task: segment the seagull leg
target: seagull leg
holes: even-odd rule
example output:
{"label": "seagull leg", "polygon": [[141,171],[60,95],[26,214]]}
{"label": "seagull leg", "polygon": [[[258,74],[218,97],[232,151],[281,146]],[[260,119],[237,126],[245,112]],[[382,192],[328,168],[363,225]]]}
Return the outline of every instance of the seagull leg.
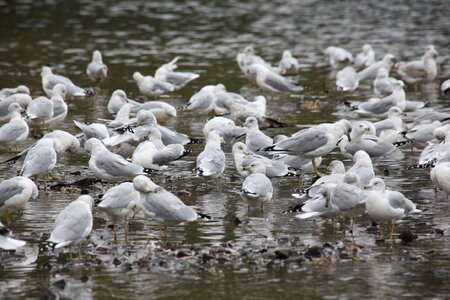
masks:
{"label": "seagull leg", "polygon": [[114,219],[113,223],[114,239],[114,243],[118,244],[117,243],[117,231],[116,224],[116,220]]}
{"label": "seagull leg", "polygon": [[125,229],[125,241],[128,242],[128,217],[126,214],[125,219],[125,225],[124,223]]}
{"label": "seagull leg", "polygon": [[354,232],[354,218],[352,217],[350,217],[350,221],[351,235],[353,244],[355,245]]}
{"label": "seagull leg", "polygon": [[322,173],[318,171],[315,160],[314,158],[311,160],[314,172],[318,177],[321,177],[325,174],[322,174]]}
{"label": "seagull leg", "polygon": [[6,215],[6,222],[8,226],[11,224],[11,216],[8,212]]}
{"label": "seagull leg", "polygon": [[391,229],[390,238],[390,242],[392,243],[394,242],[393,237],[393,235],[395,225],[393,220],[391,223]]}
{"label": "seagull leg", "polygon": [[383,231],[382,224],[380,221],[379,226],[380,235],[379,238],[381,240],[383,240]]}

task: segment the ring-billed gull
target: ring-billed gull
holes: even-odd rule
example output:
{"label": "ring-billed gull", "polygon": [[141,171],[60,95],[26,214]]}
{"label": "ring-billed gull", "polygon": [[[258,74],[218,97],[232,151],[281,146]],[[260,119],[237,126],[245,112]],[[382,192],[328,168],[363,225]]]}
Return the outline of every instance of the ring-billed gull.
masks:
{"label": "ring-billed gull", "polygon": [[375,176],[372,160],[368,154],[362,150],[358,150],[353,156],[353,166],[350,167],[347,172],[352,172],[358,175],[360,187],[362,188],[370,182]]}
{"label": "ring-billed gull", "polygon": [[[367,191],[368,189],[366,204],[366,210],[370,218],[382,222],[391,222],[391,241],[394,228],[394,222],[404,217],[408,214],[415,213],[420,213],[421,211],[417,209],[415,204],[401,193],[397,191],[387,190],[383,179],[374,177],[366,187]],[[380,237],[382,237],[382,230],[380,227]]]}
{"label": "ring-billed gull", "polygon": [[378,61],[367,67],[359,72],[358,73],[358,79],[360,82],[366,80],[373,80],[375,79],[378,72],[378,69],[383,68],[387,69],[389,71],[391,70],[391,66],[392,68],[396,62],[395,56],[391,54],[386,54],[383,58],[382,60]]}
{"label": "ring-billed gull", "polygon": [[341,139],[339,143],[339,147],[343,155],[347,157],[352,158],[355,153],[360,150],[363,150],[373,159],[388,155],[397,149],[394,145],[380,142],[376,136],[368,136],[364,134],[368,132],[368,126],[364,123],[359,123],[353,127],[351,134],[351,141],[345,134]]}
{"label": "ring-billed gull", "polygon": [[260,161],[254,161],[245,168],[250,171],[250,175],[246,177],[242,185],[242,191],[241,195],[248,203],[248,209],[250,209],[250,205],[259,204],[262,212],[263,208],[264,203],[272,200],[273,192],[273,188],[272,183],[269,178],[265,175],[266,167],[264,163]]}
{"label": "ring-billed gull", "polygon": [[241,125],[244,123],[247,118],[251,116],[255,117],[258,121],[259,128],[273,128],[284,127],[287,125],[284,123],[276,120],[272,118],[262,114],[257,110],[249,105],[243,105],[236,102],[228,98],[224,103],[225,108],[230,112],[229,116],[236,124]]}
{"label": "ring-billed gull", "polygon": [[26,115],[31,121],[44,124],[45,121],[53,117],[53,103],[51,100],[44,96],[40,96],[32,100],[28,106],[26,110]]}
{"label": "ring-billed gull", "polygon": [[333,123],[326,123],[318,125],[299,131],[289,138],[264,149],[265,151],[269,151],[301,156],[302,157],[311,159],[314,171],[316,175],[321,176],[315,164],[315,158],[326,155],[334,149],[340,138],[350,130],[351,126],[348,120],[343,119]]}
{"label": "ring-billed gull", "polygon": [[271,70],[265,66],[261,64],[253,64],[248,67],[248,72],[254,79],[256,84],[261,90],[271,92],[298,92],[304,89],[303,87],[295,83],[290,81],[286,78]]}
{"label": "ring-billed gull", "polygon": [[53,139],[47,138],[41,138],[28,152],[24,160],[20,175],[26,177],[36,177],[42,174],[44,175],[44,187],[46,189],[45,174],[51,171],[55,167],[57,160],[57,156],[56,152],[53,147],[54,143]]}
{"label": "ring-billed gull", "polygon": [[322,216],[326,218],[331,218],[336,216],[339,214],[339,210],[334,206],[328,205],[332,191],[333,191],[337,184],[331,182],[327,183],[323,183],[318,186],[318,191],[312,199],[305,201],[301,207],[302,212],[294,216],[299,219],[307,219]]}
{"label": "ring-billed gull", "polygon": [[60,83],[65,85],[67,89],[67,97],[88,97],[92,96],[92,92],[84,89],[77,86],[68,78],[64,76],[58,75],[54,75],[50,67],[44,66],[41,73],[43,89],[49,98],[53,95],[53,89],[56,84]]}
{"label": "ring-billed gull", "polygon": [[85,149],[90,153],[89,168],[97,178],[109,182],[114,182],[133,178],[137,175],[145,174],[143,167],[133,163],[130,163],[121,156],[110,152],[101,141],[95,138],[90,138],[85,144]]}
{"label": "ring-billed gull", "polygon": [[402,79],[409,84],[414,84],[422,82],[426,82],[434,80],[436,78],[438,70],[437,67],[437,60],[438,54],[433,45],[426,46],[426,51],[421,60],[406,62],[400,62],[398,69],[398,72]]}
{"label": "ring-billed gull", "polygon": [[150,75],[144,76],[139,72],[133,72],[133,78],[136,83],[141,94],[147,97],[159,96],[166,93],[174,91],[175,88],[172,84],[158,80],[151,76]]}
{"label": "ring-billed gull", "polygon": [[204,150],[199,154],[196,160],[196,166],[195,170],[197,174],[206,177],[216,177],[220,176],[223,172],[225,168],[226,158],[224,153],[221,148],[221,143],[223,140],[222,134],[218,131],[214,130],[209,133]]}
{"label": "ring-billed gull", "polygon": [[381,99],[377,98],[372,98],[367,101],[362,103],[357,106],[356,113],[363,115],[377,115],[379,116],[387,113],[390,107],[396,106],[403,110],[405,109],[406,103],[406,95],[404,89],[404,84],[402,80],[398,80],[395,85],[393,92],[389,95]]}
{"label": "ring-billed gull", "polygon": [[356,70],[352,67],[348,66],[343,69],[337,72],[336,82],[336,86],[338,90],[345,91],[353,91],[357,89],[359,85],[359,83]]}
{"label": "ring-billed gull", "polygon": [[38,189],[35,183],[31,180],[25,177],[17,176],[12,178],[5,180],[0,183],[0,216],[6,216],[7,224],[11,224],[10,215],[16,211],[24,207],[30,198],[35,200],[38,196]]}
{"label": "ring-billed gull", "polygon": [[23,120],[20,113],[22,109],[18,103],[13,103],[9,105],[8,111],[9,109],[11,117],[10,121],[0,127],[0,143],[7,143],[17,145],[18,142],[21,142],[27,139],[29,132],[28,124]]}
{"label": "ring-billed gull", "polygon": [[[220,90],[214,94],[213,108],[215,113],[218,115],[226,115],[230,113],[230,111],[226,108],[225,103],[227,100],[231,100],[238,103],[238,104],[247,105],[254,102],[251,102],[246,99],[242,96],[236,93],[225,91],[227,90]],[[265,103],[263,104],[261,100],[260,102],[259,100],[254,104],[256,105],[254,108],[259,111],[264,104],[264,110],[265,108]],[[259,107],[258,104],[259,104],[261,105]],[[265,109],[264,112],[265,114]]]}
{"label": "ring-billed gull", "polygon": [[327,167],[327,171],[329,171],[329,174],[323,176],[318,179],[309,187],[305,190],[310,197],[316,197],[320,192],[321,186],[325,184],[331,183],[336,184],[342,182],[346,172],[345,167],[342,161],[338,160],[332,160]]}
{"label": "ring-billed gull", "polygon": [[159,124],[160,123],[164,123],[173,118],[177,118],[177,112],[175,107],[168,103],[163,101],[149,101],[144,103],[135,103],[132,105],[131,112],[133,113],[137,113],[141,110],[147,110],[152,112],[155,116]]}
{"label": "ring-billed gull", "polygon": [[108,112],[112,114],[116,114],[120,109],[121,107],[127,103],[129,103],[129,99],[127,97],[126,92],[120,89],[116,89],[112,94],[108,102],[107,107]]}
{"label": "ring-billed gull", "polygon": [[[138,202],[138,206],[144,213],[146,215],[160,224],[163,225],[166,233],[167,225],[175,225],[184,222],[196,221],[200,216],[193,208],[184,204],[177,196],[158,185],[157,185],[147,177],[142,175],[140,176],[136,176],[133,180],[133,186],[140,194],[140,198]],[[161,233],[161,226],[160,228],[160,235]]]}
{"label": "ring-billed gull", "polygon": [[259,150],[273,145],[273,139],[265,134],[259,130],[258,121],[255,117],[250,116],[244,121],[243,127],[246,128],[245,139],[245,143],[247,147],[251,152],[265,156],[269,154],[264,151]]}
{"label": "ring-billed gull", "polygon": [[431,123],[421,124],[417,125],[406,131],[402,132],[407,140],[413,141],[411,145],[419,148],[423,148],[427,145],[429,141],[433,140],[434,136],[434,130],[441,126],[443,124],[439,121],[434,121]]}
{"label": "ring-billed gull", "polygon": [[279,74],[284,75],[297,75],[300,68],[298,61],[294,56],[293,58],[291,51],[289,50],[284,50],[280,61],[278,66],[278,70]]}
{"label": "ring-billed gull", "polygon": [[22,108],[26,108],[28,105],[32,100],[31,96],[27,94],[23,93],[18,93],[20,94],[15,94],[11,95],[6,98],[1,100],[0,103],[0,122],[6,121],[6,120],[10,119],[10,115],[8,109],[8,108],[11,103],[18,103]]}
{"label": "ring-billed gull", "polygon": [[56,217],[52,232],[48,241],[55,243],[55,248],[59,248],[74,244],[78,244],[79,243],[90,234],[93,225],[92,208],[94,201],[92,197],[88,195],[82,195],[65,207]]}
{"label": "ring-billed gull", "polygon": [[24,241],[20,240],[10,237],[11,233],[11,231],[5,226],[0,222],[0,248],[6,250],[15,250],[25,245],[27,243]]}
{"label": "ring-billed gull", "polygon": [[375,54],[370,44],[364,44],[362,47],[362,52],[357,54],[354,61],[355,68],[365,68],[375,63]]}
{"label": "ring-billed gull", "polygon": [[343,64],[352,63],[353,61],[353,57],[351,53],[344,49],[339,47],[329,46],[324,50],[324,54],[328,57],[330,65],[334,68],[338,68],[339,64]]}
{"label": "ring-billed gull", "polygon": [[402,116],[403,116],[407,115],[398,107],[396,106],[392,106],[387,112],[387,118],[384,119],[373,123],[375,127],[376,131],[376,135],[379,136],[383,131],[390,130],[402,131],[403,129],[403,121]]}
{"label": "ring-billed gull", "polygon": [[236,169],[239,174],[243,177],[247,177],[251,172],[246,168],[255,161],[259,161],[263,163],[266,169],[265,173],[267,177],[274,177],[293,176],[297,174],[289,170],[289,166],[280,160],[276,160],[270,159],[266,157],[251,153],[245,144],[241,142],[238,142],[233,145],[232,150],[233,157],[235,164]]}
{"label": "ring-billed gull", "polygon": [[98,50],[93,51],[92,60],[88,65],[86,71],[86,73],[91,80],[96,83],[98,82],[106,79],[108,74],[108,67],[103,63],[102,59],[102,55],[100,51]]}
{"label": "ring-billed gull", "polygon": [[397,79],[393,77],[389,77],[389,71],[385,68],[383,67],[378,69],[376,77],[373,83],[373,85],[374,91],[376,95],[381,95],[385,96],[390,95],[393,91],[396,85]]}
{"label": "ring-billed gull", "polygon": [[107,139],[110,137],[108,129],[105,124],[97,123],[86,124],[78,121],[77,120],[73,120],[74,124],[80,129],[82,130],[82,136],[83,134],[85,140],[87,140],[91,138],[96,138],[102,140]]}
{"label": "ring-billed gull", "polygon": [[167,82],[173,85],[176,90],[180,89],[188,83],[193,80],[199,78],[199,74],[194,73],[190,72],[178,72],[173,70],[178,68],[176,63],[180,57],[176,57],[168,63],[164,64],[155,71],[155,79],[163,82]]}
{"label": "ring-billed gull", "polygon": [[214,109],[214,106],[216,94],[223,92],[226,92],[225,86],[222,84],[218,84],[216,85],[208,85],[203,87],[189,99],[188,103],[180,108],[186,110],[197,110],[204,113],[208,113]]}
{"label": "ring-billed gull", "polygon": [[213,117],[204,125],[203,130],[203,134],[206,139],[209,133],[209,132],[213,130],[217,130],[222,133],[224,139],[227,144],[233,144],[236,139],[244,134],[245,134],[246,129],[240,126],[236,126],[233,120],[223,117]]}
{"label": "ring-billed gull", "polygon": [[107,213],[107,214],[113,222],[114,228],[114,237],[116,240],[116,223],[117,219],[123,218],[125,227],[125,238],[127,238],[128,232],[128,218],[134,215],[138,212],[137,204],[140,196],[138,192],[133,188],[133,183],[129,182],[124,182],[107,190],[105,194],[101,198],[101,202],[97,204],[99,208]]}
{"label": "ring-billed gull", "polygon": [[28,87],[24,85],[20,85],[14,88],[2,88],[0,91],[0,99],[4,99],[14,94],[25,94],[30,95],[30,91]]}
{"label": "ring-billed gull", "polygon": [[252,75],[250,75],[249,71],[249,67],[253,64],[261,64],[271,69],[271,68],[270,64],[266,62],[263,58],[259,56],[254,54],[254,51],[253,46],[250,45],[246,47],[245,46],[244,50],[236,55],[236,59],[240,69],[248,79],[252,80]]}
{"label": "ring-billed gull", "polygon": [[57,84],[53,89],[53,94],[50,100],[51,100],[53,105],[52,104],[53,113],[51,117],[47,119],[44,120],[44,124],[54,124],[61,123],[66,117],[68,113],[68,107],[64,100],[65,100],[66,92],[66,86],[61,84]]}

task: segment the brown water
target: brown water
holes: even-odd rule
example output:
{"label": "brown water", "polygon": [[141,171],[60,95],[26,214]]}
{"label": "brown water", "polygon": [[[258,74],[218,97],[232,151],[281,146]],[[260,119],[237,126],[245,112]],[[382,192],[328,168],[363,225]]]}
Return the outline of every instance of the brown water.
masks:
{"label": "brown water", "polygon": [[[223,83],[229,91],[237,92],[248,98],[261,94],[240,72],[235,61],[235,54],[249,44],[253,44],[257,53],[275,64],[284,49],[291,49],[303,66],[297,79],[308,87],[304,92],[294,95],[267,95],[270,115],[289,124],[306,125],[336,120],[345,115],[344,100],[366,100],[372,96],[371,86],[363,85],[350,96],[333,91],[334,77],[321,53],[328,45],[339,45],[356,54],[365,42],[372,44],[378,58],[388,51],[403,59],[414,59],[421,56],[426,44],[434,44],[441,57],[441,67],[437,80],[416,92],[410,87],[407,92],[408,100],[426,100],[440,110],[449,106],[438,92],[439,84],[450,76],[448,60],[450,21],[446,1],[423,1],[415,3],[367,1],[363,4],[352,1],[252,1],[246,4],[235,1],[153,1],[0,1],[0,88],[28,84],[34,96],[43,94],[39,73],[43,65],[50,65],[56,73],[66,75],[79,85],[91,87],[84,71],[94,49],[100,49],[110,70],[109,80],[96,89],[94,100],[73,100],[69,102],[69,115],[60,128],[75,134],[79,132],[71,120],[94,121],[98,118],[109,118],[106,105],[112,92],[119,88],[124,89],[130,98],[143,100],[131,76],[135,70],[149,75],[160,65],[180,55],[180,69],[198,72],[202,76],[183,89],[163,99],[176,106],[185,104],[191,95],[205,85]],[[406,158],[398,161],[382,161],[375,167],[378,176],[387,168],[391,172],[385,179],[389,187],[400,191],[417,203],[425,213],[403,219],[396,232],[410,228],[419,237],[415,242],[376,243],[377,233],[367,232],[371,220],[363,218],[357,222],[355,236],[361,249],[355,260],[338,260],[322,265],[315,264],[251,263],[246,259],[216,264],[195,260],[158,258],[158,226],[139,214],[133,222],[128,243],[123,242],[123,227],[119,228],[119,245],[112,244],[113,232],[102,221],[104,217],[98,210],[93,213],[100,222],[93,231],[84,250],[88,254],[84,260],[70,260],[68,252],[52,253],[43,242],[51,231],[55,215],[77,196],[77,191],[41,191],[38,199],[29,203],[24,211],[16,216],[11,227],[17,236],[28,241],[27,247],[14,255],[0,252],[0,298],[38,298],[48,290],[71,299],[108,298],[243,298],[247,299],[300,297],[329,299],[405,297],[412,298],[445,298],[449,292],[450,264],[448,231],[450,218],[449,205],[443,193],[434,194],[427,170],[403,171],[417,160],[418,154],[405,149]],[[218,185],[192,175],[196,157],[204,145],[189,145],[193,153],[162,174],[155,175],[155,181],[172,191],[187,190],[193,195],[181,197],[187,204],[196,206],[214,219],[170,228],[167,241],[186,247],[212,247],[234,241],[237,247],[258,251],[272,247],[295,248],[335,243],[345,237],[323,221],[303,221],[281,212],[297,202],[291,195],[296,185],[295,179],[274,179],[274,201],[262,212],[247,212],[247,207],[238,194],[242,181],[236,175],[229,146],[225,146],[227,157],[227,168]],[[93,176],[87,168],[88,157],[68,155],[57,165],[56,172],[65,182]],[[201,138],[201,130],[208,116],[181,110],[177,119],[168,123],[167,127]],[[2,178],[12,177],[20,167],[1,166]],[[223,221],[226,214],[235,214],[243,223],[233,226]],[[272,136],[280,132],[290,134],[299,128],[290,127],[266,132]],[[342,156],[336,151],[324,158],[324,163]],[[52,284],[62,278],[66,283],[65,289],[58,289]],[[102,193],[100,187],[87,187],[93,196]],[[10,157],[6,147],[1,147],[0,159]],[[148,265],[136,263],[146,257],[153,258]],[[434,233],[435,228],[444,229],[444,237]],[[317,106],[311,108],[312,100],[318,100]],[[70,175],[80,169],[82,175]]]}

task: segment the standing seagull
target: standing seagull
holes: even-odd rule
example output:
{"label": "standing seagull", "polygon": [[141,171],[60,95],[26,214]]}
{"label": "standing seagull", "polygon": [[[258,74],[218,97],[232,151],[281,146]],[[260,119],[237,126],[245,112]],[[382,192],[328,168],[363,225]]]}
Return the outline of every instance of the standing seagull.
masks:
{"label": "standing seagull", "polygon": [[39,175],[44,174],[44,187],[46,189],[45,174],[51,171],[55,167],[57,160],[57,155],[54,149],[54,143],[53,139],[49,138],[41,138],[28,152],[25,158],[20,175],[26,177],[36,177]]}
{"label": "standing seagull", "polygon": [[247,176],[242,186],[242,197],[249,202],[248,208],[250,211],[250,205],[254,203],[259,204],[262,212],[263,208],[263,203],[271,200],[273,195],[273,187],[271,182],[269,178],[265,175],[266,171],[266,167],[264,163],[260,161],[253,161],[250,165],[246,167],[251,173],[249,176]]}
{"label": "standing seagull", "polygon": [[8,108],[11,115],[11,118],[9,122],[0,127],[0,143],[6,143],[13,144],[17,147],[17,143],[21,142],[27,139],[29,133],[29,129],[28,125],[22,118],[20,113],[22,109],[18,103],[11,103]]}
{"label": "standing seagull", "polygon": [[56,244],[55,248],[59,248],[74,244],[78,244],[79,243],[90,234],[93,224],[92,212],[93,198],[88,195],[82,195],[76,200],[72,202],[67,206],[57,215],[50,238],[47,240]]}
{"label": "standing seagull", "polygon": [[[420,213],[421,211],[417,209],[415,204],[401,193],[396,191],[387,190],[383,179],[374,177],[366,187],[369,191],[367,195],[366,206],[366,210],[371,219],[382,221],[391,222],[391,233],[390,238],[392,238],[394,227],[394,222],[411,213]],[[382,239],[382,231],[380,228],[380,236]]]}
{"label": "standing seagull", "polygon": [[107,78],[108,68],[103,62],[102,59],[102,55],[100,51],[96,50],[93,53],[92,60],[88,65],[86,71],[87,74],[90,79],[95,83],[99,82],[106,79]]}
{"label": "standing seagull", "polygon": [[204,150],[198,155],[196,162],[196,166],[195,170],[197,174],[206,177],[216,177],[220,176],[223,172],[225,168],[225,155],[221,148],[221,143],[223,140],[222,135],[218,130],[213,130],[209,133]]}
{"label": "standing seagull", "polygon": [[279,74],[284,75],[297,75],[300,68],[299,64],[297,59],[293,57],[291,51],[289,50],[284,50],[282,56],[282,58],[279,63],[278,70]]}
{"label": "standing seagull", "polygon": [[286,78],[274,72],[264,65],[257,63],[258,64],[253,64],[248,67],[248,73],[254,78],[257,85],[260,89],[265,91],[272,92],[298,92],[302,90],[302,87],[290,81]]}
{"label": "standing seagull", "polygon": [[[165,235],[166,235],[167,225],[175,225],[179,223],[193,221],[197,220],[199,218],[199,214],[192,208],[184,204],[177,196],[152,182],[148,177],[142,175],[134,177],[133,181],[134,189],[140,193],[140,198],[138,202],[138,207],[148,216],[157,222],[164,226]],[[160,236],[161,234],[161,226],[160,228]]]}
{"label": "standing seagull", "polygon": [[371,65],[375,62],[375,54],[370,44],[364,44],[362,48],[362,52],[357,55],[354,62],[356,68],[365,68]]}
{"label": "standing seagull", "polygon": [[31,180],[25,177],[17,176],[10,179],[5,180],[0,183],[0,216],[6,216],[6,220],[8,225],[11,223],[10,214],[24,207],[30,198],[35,200],[38,196],[38,190],[36,184]]}
{"label": "standing seagull", "polygon": [[50,67],[44,66],[41,73],[42,81],[42,87],[46,94],[50,97],[53,95],[53,89],[56,84],[60,83],[65,85],[67,89],[67,97],[88,97],[92,96],[92,92],[79,87],[74,84],[69,78],[59,75],[54,75]]}
{"label": "standing seagull", "polygon": [[409,84],[414,84],[423,82],[427,82],[431,81],[435,79],[437,75],[437,60],[438,54],[433,45],[428,45],[426,51],[421,60],[416,61],[404,62],[400,62],[398,72],[402,79]]}

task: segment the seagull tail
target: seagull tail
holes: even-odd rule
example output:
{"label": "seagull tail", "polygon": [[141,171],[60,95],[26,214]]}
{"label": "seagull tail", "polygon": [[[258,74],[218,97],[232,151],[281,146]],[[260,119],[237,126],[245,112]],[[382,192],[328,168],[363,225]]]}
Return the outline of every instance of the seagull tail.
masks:
{"label": "seagull tail", "polygon": [[304,213],[297,214],[295,217],[299,219],[305,219],[317,217],[323,214],[321,213],[323,212],[302,212]]}
{"label": "seagull tail", "polygon": [[198,212],[197,213],[197,214],[200,220],[201,219],[206,219],[211,220],[212,218],[212,217],[206,214],[205,214]]}
{"label": "seagull tail", "polygon": [[206,141],[204,139],[194,138],[190,137],[189,139],[191,140],[187,143],[190,144],[202,144]]}
{"label": "seagull tail", "polygon": [[284,214],[295,212],[302,212],[302,208],[304,205],[304,203],[300,203],[302,204],[296,204],[298,205],[291,206],[286,210],[282,211],[283,215]]}
{"label": "seagull tail", "polygon": [[407,141],[402,141],[393,143],[394,146],[399,147],[404,145],[411,144],[412,142],[412,140],[405,140]]}

